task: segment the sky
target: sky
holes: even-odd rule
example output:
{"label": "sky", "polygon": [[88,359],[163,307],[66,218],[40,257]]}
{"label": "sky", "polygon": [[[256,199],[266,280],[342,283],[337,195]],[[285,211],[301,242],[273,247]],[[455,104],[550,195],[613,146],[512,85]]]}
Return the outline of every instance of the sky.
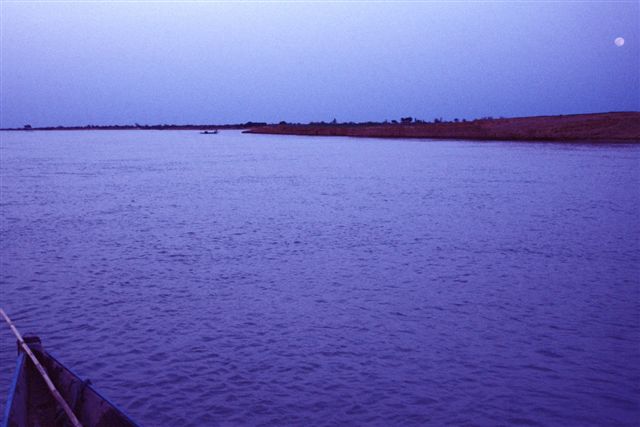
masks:
{"label": "sky", "polygon": [[[501,1],[383,2],[258,1],[241,3],[196,1],[171,2],[135,1],[0,1],[0,127],[132,124],[217,124],[253,121],[279,122],[340,121],[382,121],[411,116],[419,119],[497,117],[640,110],[640,6],[638,1]],[[619,48],[613,41],[622,36],[626,42]]]}

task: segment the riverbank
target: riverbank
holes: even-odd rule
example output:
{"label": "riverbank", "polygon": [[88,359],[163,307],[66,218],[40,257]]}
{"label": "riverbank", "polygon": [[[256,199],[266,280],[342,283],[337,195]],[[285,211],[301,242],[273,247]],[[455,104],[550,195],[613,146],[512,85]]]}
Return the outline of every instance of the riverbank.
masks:
{"label": "riverbank", "polygon": [[388,138],[426,138],[449,139],[500,140],[537,140],[564,141],[579,140],[640,142],[640,112],[613,112],[609,113],[490,119],[480,119],[471,121],[428,123],[417,122],[405,123],[330,124],[283,124],[254,127],[244,133],[300,135],[365,137]]}

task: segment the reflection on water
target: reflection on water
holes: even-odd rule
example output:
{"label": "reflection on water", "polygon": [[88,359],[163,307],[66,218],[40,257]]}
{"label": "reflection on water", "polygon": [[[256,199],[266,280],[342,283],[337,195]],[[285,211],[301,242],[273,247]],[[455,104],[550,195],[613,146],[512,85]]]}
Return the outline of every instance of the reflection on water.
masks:
{"label": "reflection on water", "polygon": [[[226,132],[206,137],[195,132],[1,132],[1,303],[23,332],[37,332],[48,349],[144,425],[156,425],[637,425],[640,419],[640,240],[640,150],[638,146],[355,139],[263,136]],[[1,327],[0,399],[4,402],[15,362],[15,346],[7,327]]]}

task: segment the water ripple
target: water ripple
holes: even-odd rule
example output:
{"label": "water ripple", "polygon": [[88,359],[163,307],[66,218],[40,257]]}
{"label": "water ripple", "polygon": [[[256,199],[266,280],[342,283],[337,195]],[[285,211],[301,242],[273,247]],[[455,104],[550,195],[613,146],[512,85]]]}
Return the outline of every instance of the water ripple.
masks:
{"label": "water ripple", "polygon": [[[627,146],[324,139],[223,133],[205,142],[196,132],[53,132],[1,134],[0,302],[24,333],[38,332],[48,349],[144,425],[199,425],[366,425],[638,425],[640,418],[640,239],[639,148]],[[1,328],[0,390],[8,390],[16,350],[8,330]]]}

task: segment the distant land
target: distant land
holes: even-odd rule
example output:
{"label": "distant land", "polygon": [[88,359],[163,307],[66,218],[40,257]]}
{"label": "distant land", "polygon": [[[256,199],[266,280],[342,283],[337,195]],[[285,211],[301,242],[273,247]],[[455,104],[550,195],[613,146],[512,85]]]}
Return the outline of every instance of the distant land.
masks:
{"label": "distant land", "polygon": [[127,125],[96,125],[74,126],[57,126],[33,127],[28,124],[20,128],[0,128],[0,131],[30,131],[81,130],[196,130],[249,129],[258,126],[266,126],[267,122],[249,122],[242,124],[226,124],[222,125],[208,124],[184,124],[180,125],[174,124],[167,124],[143,125],[139,124]]}
{"label": "distant land", "polygon": [[398,122],[385,123],[343,124],[332,123],[292,124],[283,123],[251,128],[247,133],[301,135],[395,138],[471,139],[476,140],[533,140],[564,141],[579,140],[640,142],[640,112],[612,112],[604,113],[508,118],[483,118],[470,121],[460,120],[446,122],[439,119],[432,122],[417,121],[410,117],[403,118]]}
{"label": "distant land", "polygon": [[193,124],[179,125],[173,124],[151,125],[101,125],[33,127],[26,125],[21,128],[0,129],[7,131],[101,130],[217,130],[232,129],[241,130],[245,133],[291,135],[366,137],[379,138],[423,138],[446,139],[499,140],[570,141],[575,140],[640,142],[640,112],[610,112],[602,113],[506,118],[487,117],[471,120],[466,119],[449,121],[437,119],[430,122],[409,117],[384,122],[340,123],[335,120],[331,122],[314,122],[306,124],[281,122],[277,124],[269,124],[265,122],[248,122],[241,124],[216,125],[212,124]]}

